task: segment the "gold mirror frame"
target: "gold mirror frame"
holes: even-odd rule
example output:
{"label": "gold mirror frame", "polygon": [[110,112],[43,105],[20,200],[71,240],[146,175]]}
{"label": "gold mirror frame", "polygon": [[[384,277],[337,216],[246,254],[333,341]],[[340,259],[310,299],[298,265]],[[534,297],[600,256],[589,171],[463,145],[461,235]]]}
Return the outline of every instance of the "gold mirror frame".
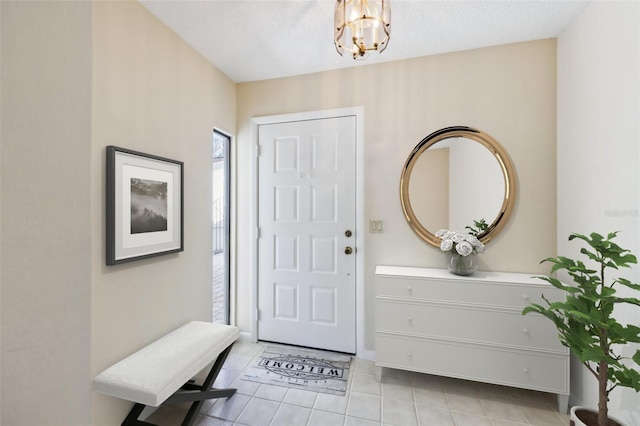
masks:
{"label": "gold mirror frame", "polygon": [[440,248],[440,239],[424,227],[417,218],[413,210],[409,196],[409,182],[413,168],[420,157],[428,148],[443,140],[451,138],[468,138],[481,144],[491,152],[499,164],[504,178],[504,199],[498,215],[485,231],[478,236],[481,242],[485,244],[498,234],[506,224],[514,208],[516,196],[516,177],[515,168],[505,149],[494,139],[486,133],[474,128],[463,126],[452,126],[435,131],[419,142],[409,155],[404,165],[400,180],[400,196],[402,209],[408,223],[414,232],[423,240],[436,248]]}

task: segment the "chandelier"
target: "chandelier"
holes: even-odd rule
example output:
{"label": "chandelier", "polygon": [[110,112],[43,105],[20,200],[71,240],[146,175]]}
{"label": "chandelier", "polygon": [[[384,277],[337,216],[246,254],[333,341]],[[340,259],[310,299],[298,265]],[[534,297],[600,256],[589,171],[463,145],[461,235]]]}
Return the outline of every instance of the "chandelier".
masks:
{"label": "chandelier", "polygon": [[335,31],[334,40],[337,51],[342,56],[345,51],[350,52],[354,59],[364,59],[371,50],[381,52],[386,49],[390,36],[390,9],[388,0],[337,0],[334,17]]}

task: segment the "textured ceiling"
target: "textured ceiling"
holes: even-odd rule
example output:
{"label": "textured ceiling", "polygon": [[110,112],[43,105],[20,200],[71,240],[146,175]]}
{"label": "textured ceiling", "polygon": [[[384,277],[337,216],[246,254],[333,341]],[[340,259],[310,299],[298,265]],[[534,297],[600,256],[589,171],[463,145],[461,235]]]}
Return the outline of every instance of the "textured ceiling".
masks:
{"label": "textured ceiling", "polygon": [[585,1],[540,0],[532,1],[506,0],[444,1],[421,0],[391,0],[391,37],[388,48],[381,54],[373,53],[363,61],[355,61],[349,56],[339,57],[332,42],[334,0],[197,0],[138,0],[152,13],[236,83],[297,75],[488,46],[556,37],[582,12],[589,2]]}

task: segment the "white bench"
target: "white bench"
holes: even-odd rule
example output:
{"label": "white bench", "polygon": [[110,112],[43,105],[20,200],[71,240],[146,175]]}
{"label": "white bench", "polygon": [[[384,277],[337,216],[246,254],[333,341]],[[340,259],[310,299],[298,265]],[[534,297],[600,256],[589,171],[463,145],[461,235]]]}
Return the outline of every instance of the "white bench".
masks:
{"label": "white bench", "polygon": [[[155,407],[165,403],[193,402],[182,424],[186,426],[194,423],[204,401],[208,399],[230,397],[235,393],[235,389],[212,389],[213,384],[233,344],[239,336],[239,328],[231,326],[197,321],[188,323],[136,352],[97,375],[94,380],[94,390],[136,403],[121,425],[135,425],[148,424],[137,419],[147,405]],[[195,385],[191,379],[215,360],[215,362],[202,385]]]}

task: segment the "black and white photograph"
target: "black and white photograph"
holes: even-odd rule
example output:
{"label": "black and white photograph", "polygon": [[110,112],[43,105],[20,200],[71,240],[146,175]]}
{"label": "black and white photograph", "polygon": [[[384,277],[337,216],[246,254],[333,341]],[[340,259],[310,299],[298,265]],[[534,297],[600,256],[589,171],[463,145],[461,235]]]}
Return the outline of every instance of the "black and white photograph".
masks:
{"label": "black and white photograph", "polygon": [[167,182],[135,178],[130,178],[131,196],[131,233],[134,234],[163,231],[167,231]]}
{"label": "black and white photograph", "polygon": [[107,198],[106,202],[107,214],[106,239],[107,245],[106,264],[111,265],[172,253],[183,251],[183,162],[113,146],[107,146]]}

